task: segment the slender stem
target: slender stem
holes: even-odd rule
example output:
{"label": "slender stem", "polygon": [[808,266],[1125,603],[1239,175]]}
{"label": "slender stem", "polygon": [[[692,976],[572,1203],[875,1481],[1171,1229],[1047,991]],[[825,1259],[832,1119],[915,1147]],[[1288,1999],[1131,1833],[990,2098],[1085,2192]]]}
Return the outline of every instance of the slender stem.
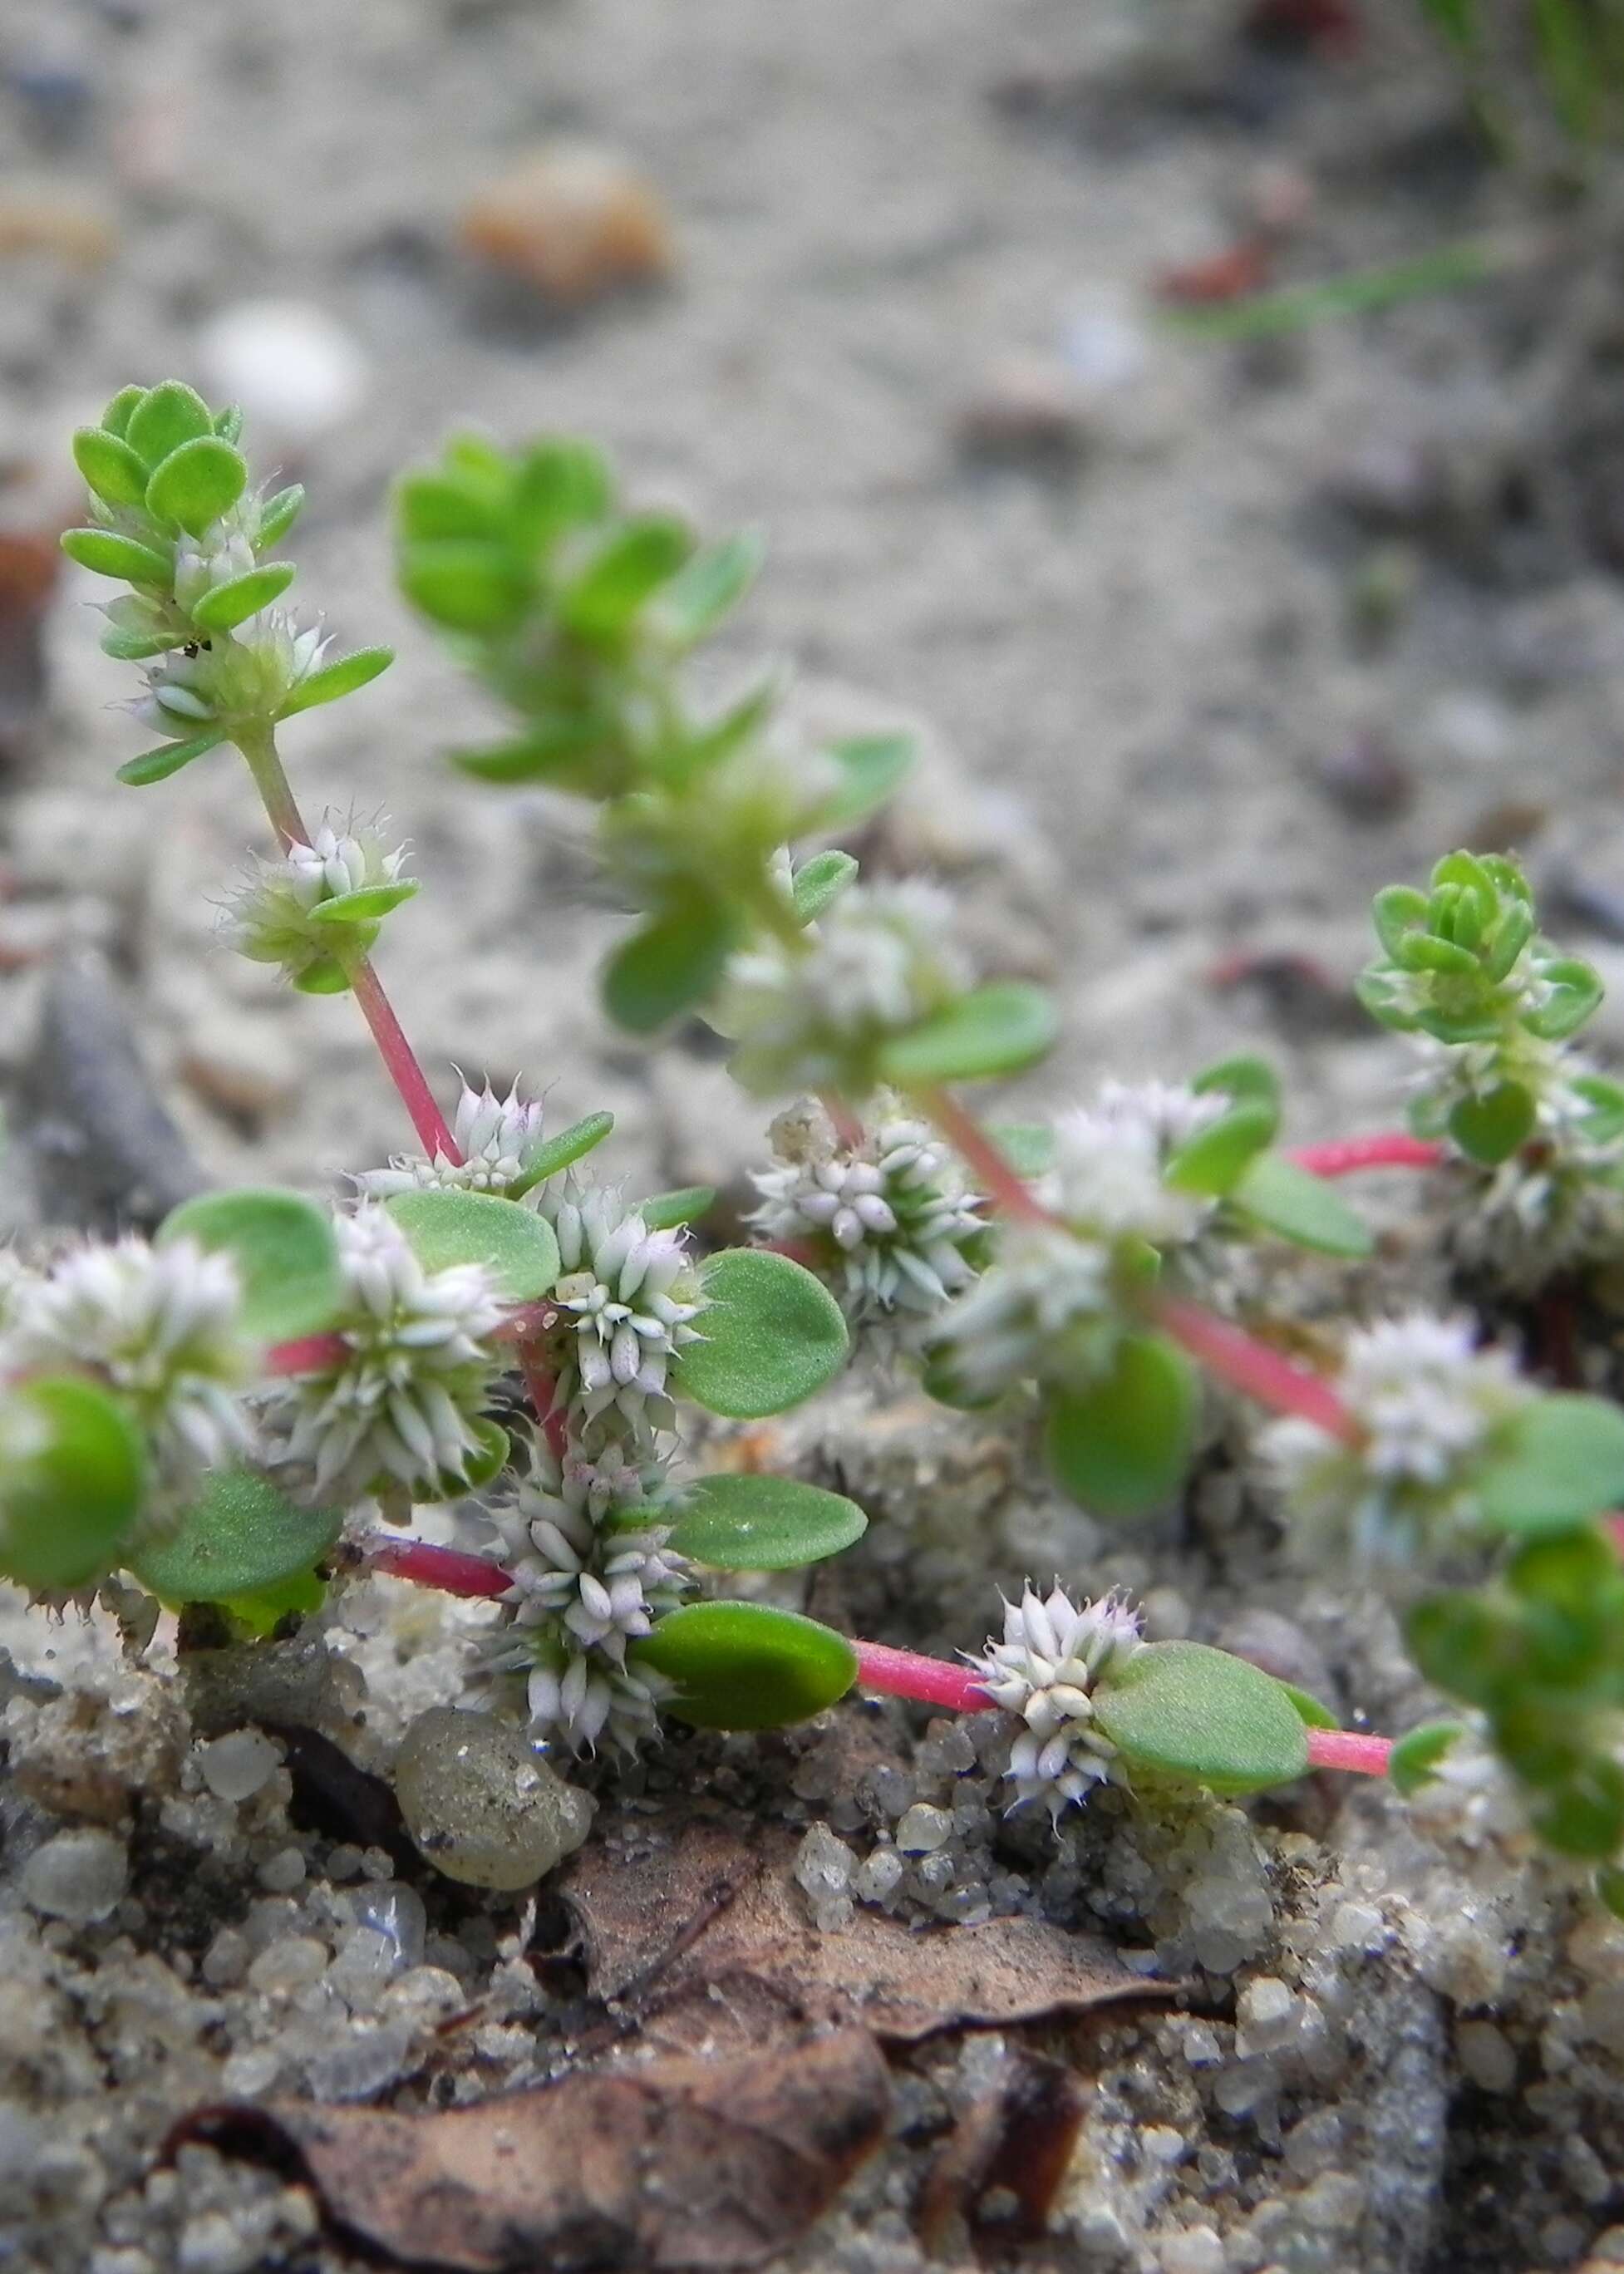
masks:
{"label": "slender stem", "polygon": [[966,1109],[947,1091],[936,1086],[924,1086],[913,1092],[918,1105],[938,1127],[982,1188],[988,1200],[1002,1213],[1016,1220],[1062,1229],[1066,1228],[1037,1201],[1032,1192]]}
{"label": "slender stem", "polygon": [[1297,1165],[1321,1178],[1332,1178],[1369,1169],[1389,1167],[1430,1168],[1441,1164],[1447,1157],[1445,1147],[1436,1141],[1418,1139],[1402,1132],[1392,1132],[1310,1146],[1291,1150],[1286,1156]]}
{"label": "slender stem", "polygon": [[[364,956],[343,960],[355,998],[426,1154],[460,1165],[462,1156],[370,960]],[[273,730],[267,727],[242,727],[234,738],[249,767],[268,818],[284,854],[294,843],[309,845],[312,842],[276,749]]]}
{"label": "slender stem", "polygon": [[520,1364],[529,1396],[552,1454],[562,1465],[568,1444],[568,1420],[565,1410],[558,1402],[556,1379],[545,1366],[541,1347],[534,1339],[521,1339],[518,1351]]}
{"label": "slender stem", "polygon": [[1186,1300],[1163,1296],[1153,1299],[1152,1313],[1156,1321],[1210,1373],[1273,1411],[1306,1419],[1330,1436],[1357,1443],[1361,1432],[1353,1415],[1324,1379],[1300,1368],[1239,1328]]}
{"label": "slender stem", "polygon": [[853,1645],[858,1663],[857,1687],[872,1691],[944,1706],[955,1711],[975,1712],[993,1704],[974,1669],[876,1643],[857,1640]]}
{"label": "slender stem", "polygon": [[366,1568],[417,1585],[432,1587],[467,1600],[494,1600],[505,1594],[513,1584],[510,1575],[493,1563],[465,1553],[410,1538],[375,1532],[363,1536],[358,1544]]}
{"label": "slender stem", "polygon": [[1354,1732],[1311,1728],[1306,1732],[1310,1763],[1314,1768],[1342,1771],[1378,1777],[1386,1776],[1393,1740]]}
{"label": "slender stem", "polygon": [[352,1345],[339,1333],[318,1333],[274,1345],[265,1353],[265,1371],[272,1376],[291,1376],[312,1372],[320,1372],[343,1362],[350,1354]]}

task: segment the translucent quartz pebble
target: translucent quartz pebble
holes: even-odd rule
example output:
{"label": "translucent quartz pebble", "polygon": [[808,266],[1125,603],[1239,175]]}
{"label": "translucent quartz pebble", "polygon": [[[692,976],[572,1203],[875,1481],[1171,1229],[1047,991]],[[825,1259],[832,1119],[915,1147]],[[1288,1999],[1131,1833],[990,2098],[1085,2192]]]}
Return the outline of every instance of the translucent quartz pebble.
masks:
{"label": "translucent quartz pebble", "polygon": [[584,1842],[595,1809],[590,1797],[563,1781],[515,1729],[485,1715],[436,1707],[420,1715],[407,1732],[396,1764],[396,1791],[408,1831],[419,1851],[445,1875],[462,1883],[510,1893],[532,1885]]}
{"label": "translucent quartz pebble", "polygon": [[46,1841],[28,1857],[21,1875],[23,1900],[35,1911],[79,1926],[107,1918],[121,1900],[127,1886],[128,1863],[124,1844],[104,1831],[87,1829],[65,1832]]}

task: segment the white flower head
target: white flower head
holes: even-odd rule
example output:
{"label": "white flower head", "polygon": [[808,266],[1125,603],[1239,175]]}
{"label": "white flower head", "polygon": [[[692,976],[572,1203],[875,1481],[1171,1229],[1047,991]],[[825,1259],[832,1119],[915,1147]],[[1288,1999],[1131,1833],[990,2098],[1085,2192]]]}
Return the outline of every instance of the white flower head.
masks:
{"label": "white flower head", "polygon": [[1098,1240],[1075,1236],[1062,1229],[1023,1224],[1010,1225],[1002,1235],[996,1261],[945,1314],[934,1349],[961,1394],[974,1402],[993,1398],[1020,1382],[1061,1378],[1075,1382],[1086,1374],[1108,1372],[1118,1337],[1111,1248]]}
{"label": "white flower head", "polygon": [[94,1372],[126,1399],[148,1437],[157,1473],[160,1516],[195,1485],[203,1472],[245,1455],[252,1435],[239,1397],[249,1379],[254,1352],[240,1325],[241,1284],[230,1258],[182,1238],[158,1248],[131,1236],[111,1245],[84,1247],[67,1254],[46,1276],[23,1278],[10,1291],[9,1321],[0,1347],[8,1370],[62,1367]]}
{"label": "white flower head", "polygon": [[772,1124],[776,1162],[752,1175],[763,1202],[748,1220],[770,1240],[809,1246],[849,1320],[857,1326],[883,1321],[916,1331],[973,1283],[976,1274],[963,1250],[984,1229],[976,1198],[966,1191],[956,1162],[927,1126],[888,1104],[859,1147],[842,1146],[824,1110],[812,1103],[793,1108]]}
{"label": "white flower head", "polygon": [[1296,1513],[1338,1535],[1357,1561],[1402,1564],[1470,1526],[1475,1517],[1477,1467],[1500,1431],[1524,1407],[1532,1394],[1504,1351],[1475,1349],[1471,1322],[1417,1314],[1364,1329],[1351,1337],[1335,1388],[1362,1433],[1357,1442],[1347,1443],[1295,1417],[1266,1429],[1259,1448]]}
{"label": "white flower head", "polygon": [[387,1477],[425,1501],[446,1499],[483,1447],[477,1427],[501,1360],[489,1342],[506,1315],[495,1284],[482,1266],[468,1263],[427,1274],[385,1209],[370,1201],[335,1224],[347,1299],[335,1329],[344,1352],[283,1382],[273,1412],[287,1429],[283,1458],[311,1469],[315,1493],[362,1495]]}
{"label": "white flower head", "polygon": [[735,955],[727,969],[714,1023],[737,1043],[733,1068],[745,1087],[766,1094],[788,1088],[846,1088],[865,1093],[873,1087],[870,1060],[883,1041],[954,999],[971,982],[970,966],[951,937],[951,901],[938,887],[916,878],[850,888],[808,933],[805,953],[777,941],[762,943]]}
{"label": "white flower head", "polygon": [[230,631],[164,656],[147,667],[145,695],[132,706],[134,716],[152,730],[169,737],[188,737],[215,721],[274,720],[304,681],[318,667],[328,644],[320,624],[302,625],[287,611],[267,607]]}
{"label": "white flower head", "polygon": [[250,572],[258,565],[241,505],[198,538],[183,533],[176,546],[173,591],[177,606],[190,616],[210,591]]}
{"label": "white flower head", "polygon": [[1141,1645],[1139,1617],[1116,1595],[1078,1606],[1057,1585],[1045,1599],[1027,1585],[1019,1604],[1004,1603],[1004,1634],[971,1659],[993,1701],[1025,1724],[1014,1740],[1008,1774],[1017,1795],[1012,1806],[1041,1800],[1056,1819],[1065,1804],[1082,1802],[1093,1786],[1112,1778],[1116,1750],[1096,1725],[1094,1694],[1099,1683],[1114,1676]]}
{"label": "white flower head", "polygon": [[352,817],[339,825],[326,813],[308,844],[294,844],[277,860],[256,860],[246,885],[226,903],[222,929],[226,944],[250,960],[276,965],[297,984],[332,967],[339,946],[369,947],[377,931],[377,919],[334,930],[312,916],[323,904],[365,889],[412,887],[402,873],[408,848],[387,846],[380,822],[359,823]]}
{"label": "white flower head", "polygon": [[1093,1105],[1063,1115],[1054,1127],[1054,1164],[1041,1188],[1046,1200],[1066,1221],[1107,1239],[1132,1235],[1161,1248],[1193,1240],[1215,1210],[1209,1196],[1171,1191],[1163,1181],[1167,1163],[1180,1146],[1226,1111],[1229,1099],[1162,1082],[1132,1086],[1108,1081]]}
{"label": "white flower head", "polygon": [[515,1081],[505,1097],[499,1097],[487,1081],[477,1092],[462,1079],[451,1131],[462,1158],[457,1163],[438,1151],[432,1160],[413,1156],[394,1156],[387,1170],[361,1173],[354,1181],[364,1193],[380,1199],[417,1189],[463,1189],[502,1194],[523,1175],[527,1163],[542,1140],[544,1109],[540,1103],[522,1098]]}
{"label": "white flower head", "polygon": [[559,1370],[560,1393],[579,1423],[591,1424],[613,1412],[635,1428],[669,1427],[672,1415],[665,1387],[670,1365],[680,1350],[700,1337],[693,1324],[703,1304],[680,1230],[650,1231],[640,1214],[611,1188],[589,1185],[572,1176],[544,1190],[539,1207],[558,1236],[562,1270],[550,1299],[560,1312],[564,1342]]}

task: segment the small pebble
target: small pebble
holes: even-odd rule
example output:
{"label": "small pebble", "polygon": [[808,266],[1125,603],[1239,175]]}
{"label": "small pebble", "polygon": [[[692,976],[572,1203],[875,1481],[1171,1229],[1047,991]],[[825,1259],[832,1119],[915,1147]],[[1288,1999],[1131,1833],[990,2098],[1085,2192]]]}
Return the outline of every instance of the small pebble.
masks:
{"label": "small pebble", "polygon": [[664,206],[651,185],[617,154],[584,142],[560,141],[538,148],[475,196],[462,214],[459,231],[463,247],[491,267],[534,289],[541,297],[564,306],[580,306],[626,283],[661,281],[675,266],[674,243]]}
{"label": "small pebble", "polygon": [[255,1959],[248,1969],[247,1983],[251,1989],[264,1994],[289,1993],[320,1980],[327,1969],[328,1954],[325,1945],[311,1937],[290,1936],[272,1944]]}
{"label": "small pebble", "polygon": [[199,369],[211,395],[240,405],[251,426],[263,430],[252,438],[262,448],[299,448],[340,425],[360,410],[368,393],[369,366],[365,352],[348,328],[320,306],[298,300],[267,299],[236,303],[222,310],[203,327],[196,344]]}
{"label": "small pebble", "polygon": [[1370,824],[1389,821],[1405,810],[1412,803],[1416,790],[1413,775],[1383,735],[1373,730],[1361,729],[1322,754],[1314,764],[1314,779],[1327,798],[1351,819]]}
{"label": "small pebble", "polygon": [[258,1875],[260,1885],[274,1894],[289,1894],[303,1884],[305,1877],[305,1863],[301,1850],[293,1845],[275,1851],[260,1867]]}
{"label": "small pebble", "polygon": [[1226,2263],[1225,2248],[1218,2232],[1208,2225],[1190,2228],[1162,2241],[1158,2248],[1162,2274],[1222,2274]]}
{"label": "small pebble", "polygon": [[34,1852],[23,1867],[21,1883],[24,1901],[39,1913],[79,1926],[108,1918],[125,1894],[129,1864],[124,1843],[103,1831],[80,1830],[59,1834]]}
{"label": "small pebble", "polygon": [[952,1835],[953,1819],[950,1813],[939,1808],[923,1803],[916,1803],[907,1810],[898,1825],[895,1835],[897,1849],[905,1854],[929,1855],[944,1847]]}
{"label": "small pebble", "polygon": [[243,1728],[201,1745],[198,1754],[199,1764],[206,1786],[218,1797],[235,1803],[245,1801],[262,1789],[281,1763],[279,1749],[257,1728]]}
{"label": "small pebble", "polygon": [[496,1891],[512,1892],[532,1885],[582,1845],[590,1826],[595,1804],[587,1795],[569,1785],[534,1753],[520,1732],[486,1715],[436,1707],[418,1717],[403,1739],[396,1766],[396,1790],[408,1832],[425,1857],[452,1879]]}

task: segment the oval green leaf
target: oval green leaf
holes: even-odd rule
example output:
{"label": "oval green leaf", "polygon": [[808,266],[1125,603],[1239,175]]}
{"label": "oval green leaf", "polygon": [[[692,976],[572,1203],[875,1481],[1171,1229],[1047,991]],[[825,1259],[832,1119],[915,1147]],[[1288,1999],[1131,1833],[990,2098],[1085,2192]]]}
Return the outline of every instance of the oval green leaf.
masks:
{"label": "oval green leaf", "polygon": [[1465,1732],[1463,1724],[1443,1721],[1419,1725],[1395,1741],[1387,1758],[1387,1777],[1402,1796],[1408,1798],[1437,1775],[1439,1765]]}
{"label": "oval green leaf", "polygon": [[1447,1132],[1464,1154],[1483,1166],[1495,1166],[1511,1157],[1527,1141],[1534,1130],[1538,1109],[1532,1093],[1521,1082],[1507,1081],[1481,1096],[1459,1099],[1448,1115]]}
{"label": "oval green leaf", "polygon": [[1179,1489],[1190,1463],[1200,1398],[1199,1378],[1192,1361],[1164,1337],[1147,1335],[1124,1338],[1109,1377],[1088,1389],[1059,1390],[1049,1399],[1046,1431],[1047,1457],[1058,1481],[1080,1505],[1107,1517],[1143,1515],[1166,1503]]}
{"label": "oval green leaf", "polygon": [[119,1544],[141,1513],[147,1481],[147,1455],[143,1434],[117,1399],[86,1380],[37,1376],[4,1392],[6,1440],[33,1449],[9,1456],[0,1478],[0,1576],[34,1591],[70,1590],[94,1583],[117,1563]]}
{"label": "oval green leaf", "polygon": [[804,927],[821,916],[859,874],[859,863],[850,854],[836,849],[816,855],[793,874],[793,895],[795,917]]}
{"label": "oval green leaf", "polygon": [[1116,1677],[1095,1687],[1094,1702],[1098,1726],[1117,1748],[1128,1769],[1162,1780],[1203,1786],[1221,1794],[1242,1794],[1290,1781],[1306,1772],[1309,1763],[1306,1727],[1281,1684],[1248,1661],[1207,1645],[1188,1641],[1147,1645],[1127,1660]]}
{"label": "oval green leaf", "polygon": [[247,466],[240,453],[217,436],[208,435],[187,441],[165,458],[151,475],[147,492],[146,508],[154,517],[177,523],[195,537],[201,537],[217,520],[237,504],[247,483]]}
{"label": "oval green leaf", "polygon": [[508,629],[523,614],[530,595],[529,579],[501,545],[463,538],[410,543],[402,553],[398,577],[406,598],[424,614],[447,629],[478,634]]}
{"label": "oval green leaf", "polygon": [[522,1177],[508,1188],[508,1196],[515,1200],[584,1156],[613,1132],[613,1115],[603,1111],[583,1118],[555,1137],[544,1141],[525,1163]]}
{"label": "oval green leaf", "polygon": [[1525,1535],[1563,1531],[1624,1500],[1624,1410],[1599,1398],[1568,1392],[1540,1396],[1517,1416],[1504,1434],[1500,1449],[1482,1472],[1477,1497],[1481,1520],[1493,1527]]}
{"label": "oval green leaf", "polygon": [[278,715],[283,719],[342,697],[375,680],[394,661],[394,651],[385,646],[358,651],[300,680]]}
{"label": "oval green leaf", "polygon": [[605,1007],[616,1022],[635,1035],[651,1035],[680,1013],[696,1006],[712,991],[737,937],[735,921],[726,905],[695,889],[636,932],[613,953],[605,968],[602,984]]}
{"label": "oval green leaf", "polygon": [[342,1306],[343,1286],[335,1238],[328,1214],[297,1193],[272,1188],[249,1188],[198,1196],[170,1212],[155,1237],[161,1246],[188,1237],[209,1251],[228,1253],[237,1265],[243,1289],[242,1321],[247,1332],[263,1344],[288,1341],[324,1329]]}
{"label": "oval green leaf", "polygon": [[276,542],[294,523],[303,508],[305,493],[303,485],[294,484],[275,493],[259,508],[254,540],[256,550],[263,551]]}
{"label": "oval green leaf", "polygon": [[652,611],[655,629],[676,647],[689,647],[710,634],[738,605],[756,578],[765,553],[761,536],[746,531],[702,549],[666,582]]}
{"label": "oval green leaf", "polygon": [[708,1305],[695,1323],[703,1339],[682,1351],[673,1374],[673,1389],[718,1415],[735,1419],[758,1419],[801,1404],[831,1380],[845,1362],[849,1344],[846,1321],[833,1298],[816,1278],[790,1259],[758,1249],[731,1249],[708,1258],[699,1273]]}
{"label": "oval green leaf", "polygon": [[425,1190],[397,1195],[385,1203],[425,1270],[432,1272],[457,1265],[478,1263],[491,1272],[503,1297],[515,1303],[535,1300],[550,1291],[559,1277],[560,1261],[553,1229],[536,1214],[500,1195],[454,1190]]}
{"label": "oval green leaf", "polygon": [[797,1568],[831,1556],[854,1543],[868,1528],[865,1513],[849,1499],[796,1480],[768,1475],[718,1474],[703,1477],[686,1490],[670,1543],[679,1553],[715,1569],[736,1571],[767,1571]]}
{"label": "oval green leaf", "polygon": [[146,787],[162,780],[219,746],[224,741],[223,730],[213,729],[184,741],[156,746],[117,769],[117,779],[127,786]]}
{"label": "oval green leaf", "polygon": [[152,547],[110,531],[84,527],[65,531],[60,541],[63,552],[79,565],[97,574],[127,582],[138,586],[167,590],[173,580],[173,561]]}
{"label": "oval green leaf", "polygon": [[844,775],[841,783],[818,816],[821,827],[842,828],[863,820],[889,800],[912,767],[917,750],[914,736],[898,733],[845,739],[827,747]]}
{"label": "oval green leaf", "polygon": [[101,427],[83,427],[75,432],[72,447],[75,462],[88,487],[107,502],[115,506],[139,506],[144,501],[147,478],[146,468],[135,452],[122,440]]}
{"label": "oval green leaf", "polygon": [[651,1636],[628,1653],[633,1665],[648,1665],[676,1686],[667,1710],[696,1727],[743,1730],[778,1727],[809,1718],[838,1701],[855,1683],[859,1662],[850,1642],[832,1630],[801,1615],[755,1604],[727,1601],[687,1606],[660,1621]]}
{"label": "oval green leaf", "polygon": [[293,582],[296,573],[293,563],[267,562],[235,578],[213,587],[191,611],[194,622],[207,633],[229,631],[277,599]]}
{"label": "oval green leaf", "polygon": [[1265,1101],[1241,1101],[1196,1133],[1169,1156],[1163,1178],[1171,1190],[1217,1197],[1226,1194],[1241,1180],[1250,1164],[1270,1142],[1278,1126],[1278,1110]]}
{"label": "oval green leaf", "polygon": [[214,422],[207,406],[195,390],[181,382],[170,380],[148,390],[132,409],[123,436],[150,471],[187,441],[214,434]]}
{"label": "oval green leaf", "polygon": [[571,633],[590,643],[619,642],[646,600],[675,576],[694,552],[694,537],[686,524],[670,516],[652,515],[633,518],[619,527],[573,584],[561,593],[557,603],[561,621]]}
{"label": "oval green leaf", "polygon": [[1308,1250],[1350,1259],[1362,1259],[1373,1252],[1374,1239],[1364,1223],[1325,1180],[1278,1153],[1265,1152],[1255,1156],[1228,1196],[1229,1206],[1252,1224]]}
{"label": "oval green leaf", "polygon": [[308,912],[310,920],[325,927],[374,922],[415,896],[420,887],[416,880],[405,880],[391,885],[362,888],[315,904]]}
{"label": "oval green leaf", "polygon": [[1056,1040],[1058,1024],[1054,999],[1045,989],[1028,982],[1001,982],[980,987],[886,1043],[878,1055],[878,1069],[886,1079],[905,1086],[952,1080],[990,1078],[1017,1073],[1042,1058]]}
{"label": "oval green leaf", "polygon": [[127,1567],[146,1588],[169,1604],[222,1601],[259,1593],[308,1571],[328,1553],[342,1532],[344,1518],[342,1510],[307,1508],[288,1498],[264,1477],[244,1469],[211,1472],[199,1498],[167,1538],[145,1545]]}
{"label": "oval green leaf", "polygon": [[650,1231],[662,1231],[687,1225],[706,1214],[717,1200],[716,1187],[696,1186],[655,1194],[639,1203],[637,1211]]}

